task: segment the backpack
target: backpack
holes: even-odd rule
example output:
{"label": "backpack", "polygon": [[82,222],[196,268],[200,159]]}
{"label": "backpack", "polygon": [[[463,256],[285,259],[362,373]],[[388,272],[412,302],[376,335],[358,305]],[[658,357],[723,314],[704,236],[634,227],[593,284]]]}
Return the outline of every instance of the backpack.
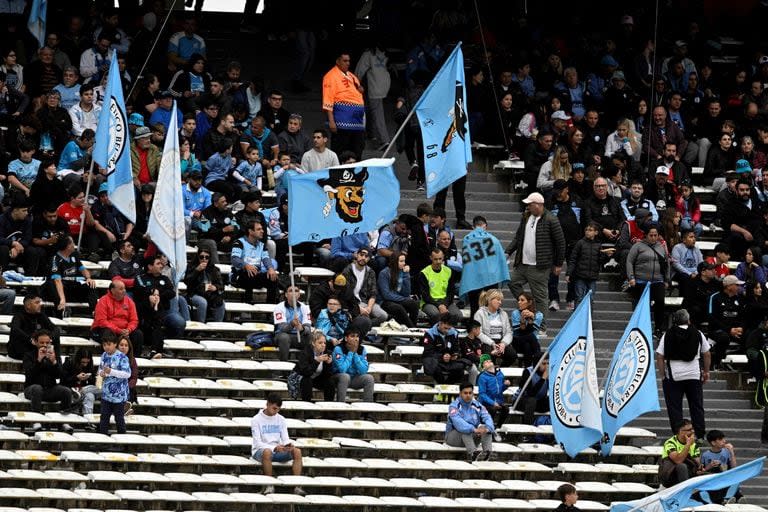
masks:
{"label": "backpack", "polygon": [[274,336],[272,332],[264,331],[256,331],[256,332],[249,334],[245,341],[245,344],[255,350],[268,346],[274,346],[275,344]]}
{"label": "backpack", "polygon": [[300,389],[303,376],[294,370],[289,373],[287,380],[287,384],[288,392],[290,397],[295,400],[299,398],[300,394]]}

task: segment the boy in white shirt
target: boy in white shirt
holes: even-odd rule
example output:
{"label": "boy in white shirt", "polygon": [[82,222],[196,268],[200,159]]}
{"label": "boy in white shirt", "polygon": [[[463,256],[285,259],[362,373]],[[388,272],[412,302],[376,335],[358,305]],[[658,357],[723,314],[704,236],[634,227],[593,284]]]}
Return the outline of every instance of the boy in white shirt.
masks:
{"label": "boy in white shirt", "polygon": [[[273,472],[272,467],[272,462],[286,462],[292,459],[292,475],[300,475],[302,470],[302,457],[301,450],[293,445],[289,437],[285,418],[278,413],[282,405],[282,400],[278,394],[270,393],[267,397],[266,407],[252,418],[251,425],[253,441],[252,446],[252,459],[261,462],[265,476],[272,476]],[[298,485],[294,490],[294,494],[303,496],[307,493]],[[264,489],[264,494],[274,493],[274,486],[269,485]]]}

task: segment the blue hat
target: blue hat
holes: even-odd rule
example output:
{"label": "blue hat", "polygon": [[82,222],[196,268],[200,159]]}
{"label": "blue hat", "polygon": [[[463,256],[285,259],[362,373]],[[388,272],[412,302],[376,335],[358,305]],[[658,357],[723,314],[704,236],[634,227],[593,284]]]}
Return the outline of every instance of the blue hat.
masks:
{"label": "blue hat", "polygon": [[601,60],[600,65],[605,66],[618,67],[618,63],[614,57],[610,55],[605,55]]}
{"label": "blue hat", "polygon": [[144,119],[142,115],[138,113],[132,113],[129,117],[128,124],[129,124],[140,126],[145,126]]}
{"label": "blue hat", "polygon": [[99,186],[98,192],[99,194],[104,193],[108,193],[108,184],[105,182]]}
{"label": "blue hat", "polygon": [[736,162],[735,171],[737,174],[746,173],[750,173],[752,170],[750,163],[746,160],[745,159],[741,159]]}

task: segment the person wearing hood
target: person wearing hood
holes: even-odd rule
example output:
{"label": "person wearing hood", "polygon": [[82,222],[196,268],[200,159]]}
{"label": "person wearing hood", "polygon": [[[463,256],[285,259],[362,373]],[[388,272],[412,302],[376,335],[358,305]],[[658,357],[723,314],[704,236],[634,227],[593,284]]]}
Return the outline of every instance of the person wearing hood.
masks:
{"label": "person wearing hood", "polygon": [[[479,390],[478,395],[478,399],[486,408],[493,419],[493,423],[496,428],[504,424],[509,414],[509,407],[505,405],[504,392],[507,388],[511,386],[511,381],[502,374],[501,370],[496,368],[491,354],[482,354],[477,368],[482,372],[478,375],[477,383]],[[494,441],[501,442],[500,437],[497,432],[494,436]]]}
{"label": "person wearing hood", "polygon": [[650,284],[651,289],[652,313],[656,331],[659,332],[664,324],[664,308],[665,292],[669,278],[669,259],[666,246],[659,233],[658,224],[650,223],[647,228],[644,239],[633,245],[629,252],[626,262],[626,272],[633,299],[633,305],[637,305],[646,283]]}

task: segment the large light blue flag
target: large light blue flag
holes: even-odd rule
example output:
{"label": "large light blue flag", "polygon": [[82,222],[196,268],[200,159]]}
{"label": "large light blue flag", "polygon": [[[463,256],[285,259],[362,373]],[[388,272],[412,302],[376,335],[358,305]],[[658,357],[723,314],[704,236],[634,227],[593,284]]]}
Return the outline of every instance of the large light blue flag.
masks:
{"label": "large light blue flag", "polygon": [[555,438],[569,456],[574,457],[583,449],[599,442],[602,436],[599,396],[595,362],[591,312],[591,292],[582,301],[553,341],[549,348],[550,373],[549,387],[550,414]]}
{"label": "large light blue flag", "polygon": [[650,311],[650,287],[648,283],[615,350],[604,385],[604,397],[602,407],[602,421],[604,434],[601,444],[601,453],[605,456],[609,455],[614,443],[616,432],[624,425],[646,412],[660,410],[654,360]]}
{"label": "large light blue flag", "polygon": [[384,159],[372,159],[304,174],[290,176],[287,183],[289,203],[289,245],[295,245],[305,241],[318,242],[323,239],[376,230],[396,218],[400,195],[400,186],[392,167],[394,158]]}
{"label": "large light blue flag", "polygon": [[423,144],[427,198],[432,197],[458,179],[466,175],[468,165],[472,160],[468,115],[466,108],[466,94],[463,56],[460,42],[453,51],[417,103],[415,109],[421,128]]}
{"label": "large light blue flag", "polygon": [[[178,139],[178,130],[172,129],[167,133],[156,185],[156,190],[148,224],[147,233],[160,251],[168,257],[170,265],[174,269],[176,284],[183,278],[187,267],[185,225],[181,179],[180,155]],[[176,113],[176,102],[174,101],[170,119],[175,119]]]}
{"label": "large light blue flag", "polygon": [[126,112],[119,70],[116,57],[116,52],[113,51],[108,77],[104,100],[97,127],[93,155],[94,162],[105,169],[107,174],[108,195],[113,205],[132,223],[136,223],[135,191],[133,180],[130,155],[130,143]]}
{"label": "large light blue flag", "polygon": [[665,489],[656,493],[634,501],[613,503],[609,512],[676,512],[684,508],[702,505],[701,501],[693,500],[691,497],[694,492],[698,491],[701,498],[708,503],[712,502],[707,491],[728,489],[724,498],[728,499],[734,495],[740,483],[748,479],[758,476],[762,473],[765,457],[761,457],[750,462],[720,473],[697,476]]}
{"label": "large light blue flag", "polygon": [[475,228],[464,237],[461,251],[463,266],[459,290],[459,295],[464,296],[470,291],[476,290],[497,284],[502,285],[509,281],[510,277],[509,270],[504,249],[499,240],[492,234],[481,228]]}
{"label": "large light blue flag", "polygon": [[38,40],[40,48],[45,47],[46,30],[47,0],[33,0],[27,25],[29,32]]}

